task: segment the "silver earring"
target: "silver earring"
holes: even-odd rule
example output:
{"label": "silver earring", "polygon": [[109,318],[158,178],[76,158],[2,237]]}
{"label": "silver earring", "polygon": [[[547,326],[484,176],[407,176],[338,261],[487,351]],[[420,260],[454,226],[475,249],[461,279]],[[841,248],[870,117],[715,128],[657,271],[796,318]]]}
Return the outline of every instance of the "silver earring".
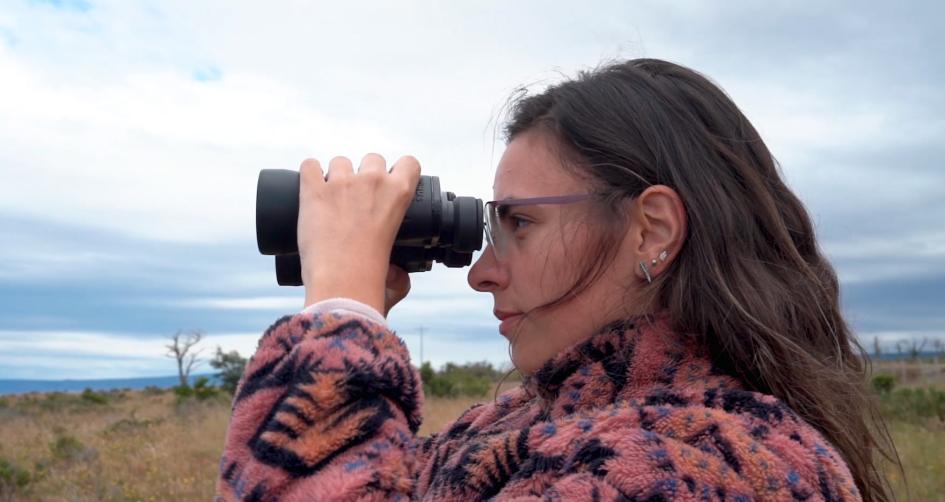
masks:
{"label": "silver earring", "polygon": [[[666,250],[662,250],[658,256],[659,261],[664,261],[666,260],[668,256],[668,252]],[[657,259],[654,258],[651,262],[651,265],[654,266],[657,264]]]}
{"label": "silver earring", "polygon": [[646,266],[645,262],[639,262],[640,266],[643,272],[648,283],[652,283],[652,279],[650,275],[649,271]]}

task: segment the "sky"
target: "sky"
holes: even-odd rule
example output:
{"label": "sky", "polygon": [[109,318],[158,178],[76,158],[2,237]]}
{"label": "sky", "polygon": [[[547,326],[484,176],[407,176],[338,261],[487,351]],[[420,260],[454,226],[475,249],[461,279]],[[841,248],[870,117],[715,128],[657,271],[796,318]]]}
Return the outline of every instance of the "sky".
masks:
{"label": "sky", "polygon": [[[390,161],[408,153],[420,159],[424,174],[440,177],[442,189],[488,200],[502,143],[496,133],[507,98],[520,86],[535,91],[606,61],[650,56],[679,63],[708,75],[731,96],[759,131],[780,164],[784,176],[813,216],[820,244],[839,274],[844,313],[865,346],[877,339],[890,351],[897,340],[945,338],[945,85],[945,9],[934,2],[760,2],[536,1],[416,2],[9,0],[0,3],[0,328],[0,379],[120,378],[174,374],[174,361],[162,355],[167,338],[178,330],[204,330],[206,354],[217,346],[251,356],[261,333],[278,318],[303,307],[304,290],[276,285],[271,257],[259,255],[255,241],[255,186],[261,168],[297,169],[303,159],[381,153]],[[412,292],[387,318],[419,362],[422,326],[424,361],[482,361],[508,365],[508,347],[492,314],[492,295],[473,291],[466,282],[467,270],[435,266],[433,271],[411,275]]]}

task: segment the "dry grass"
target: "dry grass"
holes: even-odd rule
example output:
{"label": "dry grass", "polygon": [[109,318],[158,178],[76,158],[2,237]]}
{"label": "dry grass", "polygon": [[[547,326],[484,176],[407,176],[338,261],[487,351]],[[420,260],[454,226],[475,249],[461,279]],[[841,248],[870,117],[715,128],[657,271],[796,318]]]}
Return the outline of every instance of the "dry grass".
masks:
{"label": "dry grass", "polygon": [[[211,399],[203,402],[191,401],[179,407],[172,393],[157,394],[127,391],[110,394],[105,405],[85,401],[74,395],[39,395],[5,397],[5,405],[0,406],[0,457],[19,472],[27,472],[30,479],[23,487],[13,490],[0,488],[0,500],[85,501],[125,501],[212,500],[221,452],[229,416],[228,399]],[[427,416],[419,434],[426,435],[438,431],[475,403],[491,399],[491,395],[483,398],[427,399]]]}
{"label": "dry grass", "polygon": [[[905,481],[898,468],[888,464],[885,470],[888,479],[899,500],[910,500],[926,502],[945,502],[945,422],[933,419],[918,419],[902,420],[890,419],[887,423],[899,456],[905,475]],[[945,390],[945,365],[941,360],[920,362],[921,361],[874,361],[873,366],[873,374],[887,374],[896,377],[896,387],[933,388]]]}
{"label": "dry grass", "polygon": [[[916,424],[893,421],[890,425],[890,432],[896,445],[908,483],[908,489],[914,501],[929,502],[945,502],[945,425],[941,422],[936,423]],[[906,486],[898,469],[890,466],[886,469],[888,480],[901,501],[906,499]]]}
{"label": "dry grass", "polygon": [[66,405],[56,409],[37,409],[14,402],[0,412],[0,457],[30,474],[31,482],[11,500],[73,501],[98,500],[132,501],[169,500],[212,500],[217,468],[229,413],[228,404],[220,400],[176,406],[173,394],[151,395],[135,392],[114,398],[104,405]]}
{"label": "dry grass", "polygon": [[[83,401],[74,395],[66,399],[50,399],[44,396],[5,398],[0,403],[0,460],[29,475],[29,482],[14,492],[0,490],[0,500],[85,501],[211,500],[229,414],[229,402],[224,398],[178,406],[172,393],[121,392],[110,393],[106,404]],[[916,423],[892,422],[890,427],[905,468],[913,500],[945,502],[945,425],[940,422]],[[421,436],[438,431],[475,403],[492,400],[492,392],[484,398],[428,399]],[[901,500],[905,500],[903,482],[896,470],[889,468],[889,478]]]}
{"label": "dry grass", "polygon": [[[493,387],[486,397],[475,398],[471,397],[453,398],[447,398],[427,397],[425,402],[423,423],[418,433],[422,436],[427,436],[441,431],[446,425],[455,420],[465,411],[475,404],[493,401],[495,388]],[[518,382],[505,382],[499,388],[499,393],[505,392],[518,385]]]}
{"label": "dry grass", "polygon": [[945,390],[945,359],[939,358],[933,361],[909,361],[905,360],[895,361],[873,361],[873,374],[885,373],[895,377],[898,386],[921,387],[933,387]]}

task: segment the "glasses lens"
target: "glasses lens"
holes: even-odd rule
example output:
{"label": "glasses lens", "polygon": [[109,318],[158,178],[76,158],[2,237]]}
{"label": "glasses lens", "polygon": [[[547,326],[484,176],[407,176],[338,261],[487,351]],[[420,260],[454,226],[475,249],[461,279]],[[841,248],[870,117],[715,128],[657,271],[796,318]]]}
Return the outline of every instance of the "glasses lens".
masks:
{"label": "glasses lens", "polygon": [[486,219],[486,235],[489,245],[491,245],[497,258],[500,257],[501,253],[500,246],[502,245],[500,233],[501,231],[501,226],[499,222],[498,210],[494,202],[490,202],[485,205]]}

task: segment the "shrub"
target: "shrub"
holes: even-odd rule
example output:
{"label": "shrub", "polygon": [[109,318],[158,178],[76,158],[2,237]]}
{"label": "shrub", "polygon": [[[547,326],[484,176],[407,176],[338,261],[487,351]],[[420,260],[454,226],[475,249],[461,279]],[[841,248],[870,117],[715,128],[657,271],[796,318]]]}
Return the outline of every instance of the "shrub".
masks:
{"label": "shrub", "polygon": [[452,381],[445,378],[433,376],[435,377],[426,383],[425,393],[433,396],[442,397],[452,397],[456,395],[456,392]]}
{"label": "shrub", "polygon": [[479,397],[487,394],[493,381],[497,379],[498,374],[489,363],[485,362],[457,365],[453,363],[448,363],[438,372],[434,371],[429,362],[422,364],[420,372],[425,394],[438,397],[447,397],[468,396]]}
{"label": "shrub", "polygon": [[78,459],[85,456],[86,448],[78,439],[68,435],[58,435],[56,439],[49,444],[50,452],[55,459],[68,461]]}
{"label": "shrub", "polygon": [[188,385],[179,385],[173,387],[173,391],[177,399],[178,404],[192,397],[194,393],[192,388]]}
{"label": "shrub", "polygon": [[132,394],[132,390],[128,387],[119,389],[116,388],[100,393],[102,396],[107,398],[111,401],[121,401],[126,399]]}
{"label": "shrub", "polygon": [[86,403],[97,405],[103,405],[108,403],[108,399],[105,394],[96,392],[89,388],[85,388],[80,395],[80,399]]}
{"label": "shrub", "polygon": [[31,481],[31,477],[30,472],[21,468],[11,461],[4,458],[0,458],[0,494],[5,500],[8,496],[12,499],[13,495],[24,490]]}
{"label": "shrub", "polygon": [[935,419],[941,421],[945,421],[945,391],[931,387],[927,388],[899,388],[890,393],[881,395],[881,408],[885,416],[905,421],[911,421]]}
{"label": "shrub", "polygon": [[239,381],[245,369],[247,363],[247,359],[240,356],[236,350],[226,353],[218,346],[214,357],[210,362],[211,367],[220,371],[216,375],[220,382],[223,389],[230,394],[234,394]]}
{"label": "shrub", "polygon": [[872,377],[871,383],[874,390],[880,394],[887,394],[892,391],[895,386],[896,381],[894,375],[884,374],[878,374]]}
{"label": "shrub", "polygon": [[139,433],[139,431],[146,430],[152,426],[160,424],[165,421],[163,418],[149,419],[142,420],[137,418],[133,410],[129,418],[123,418],[107,426],[101,433],[106,436],[113,435],[119,436],[126,435],[130,435]]}
{"label": "shrub", "polygon": [[215,397],[219,395],[219,391],[210,385],[209,380],[206,376],[201,376],[194,380],[193,386],[183,385],[185,386],[178,385],[173,388],[175,394],[177,398],[177,404],[181,404],[191,398],[195,398],[199,401],[203,401]]}
{"label": "shrub", "polygon": [[79,402],[77,397],[63,392],[50,392],[45,395],[45,399],[38,402],[40,409],[47,411],[58,411],[66,408],[73,407]]}
{"label": "shrub", "polygon": [[422,382],[425,384],[432,382],[436,378],[436,373],[429,361],[423,363],[419,371],[421,378]]}
{"label": "shrub", "polygon": [[159,395],[163,395],[166,391],[166,389],[153,385],[149,385],[142,390],[142,394],[148,396]]}
{"label": "shrub", "polygon": [[209,378],[205,376],[200,376],[194,381],[193,388],[193,394],[198,400],[202,401],[214,397],[218,395],[218,391],[209,384]]}

